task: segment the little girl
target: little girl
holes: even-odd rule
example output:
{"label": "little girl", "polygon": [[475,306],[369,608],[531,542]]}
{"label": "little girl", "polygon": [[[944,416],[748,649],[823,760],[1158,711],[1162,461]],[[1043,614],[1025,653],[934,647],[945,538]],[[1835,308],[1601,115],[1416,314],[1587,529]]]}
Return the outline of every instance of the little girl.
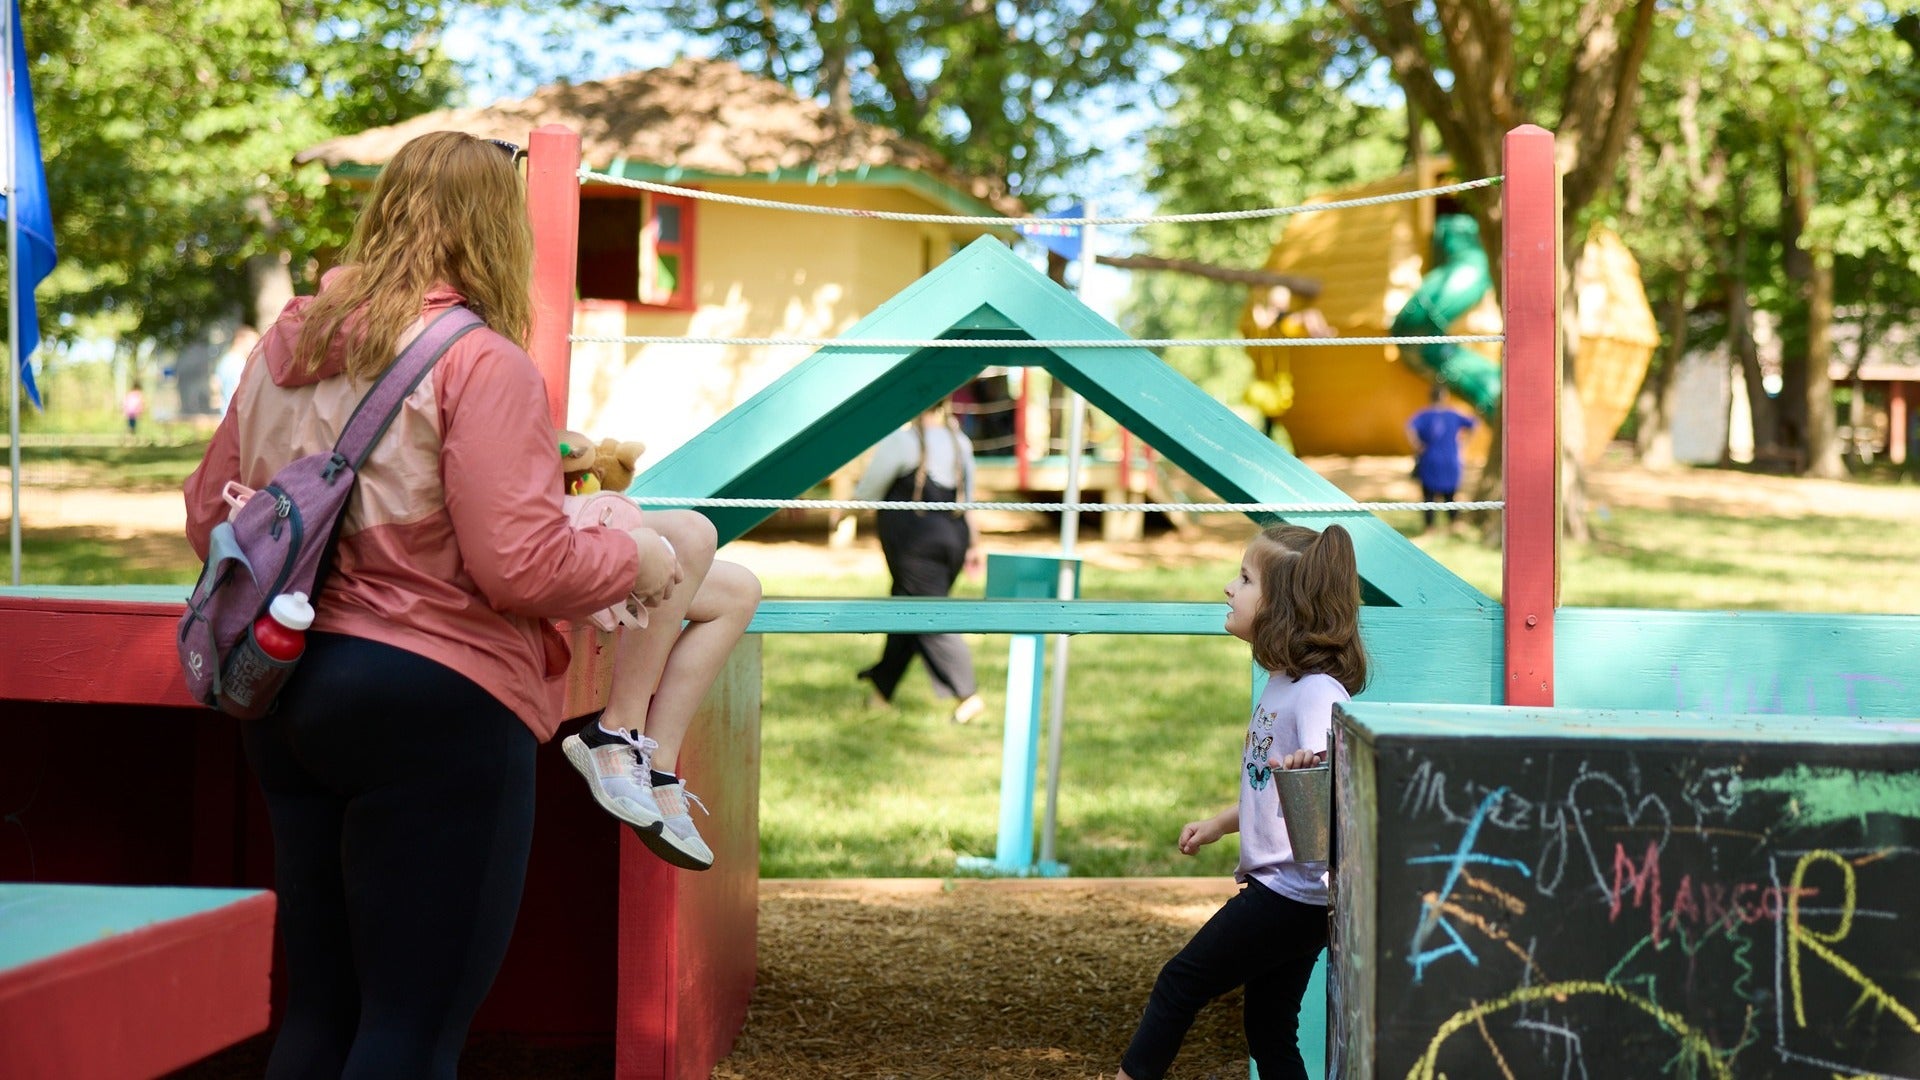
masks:
{"label": "little girl", "polygon": [[1158,1080],[1165,1074],[1199,1009],[1238,985],[1245,988],[1244,1023],[1249,1051],[1263,1080],[1307,1077],[1297,1042],[1298,1013],[1316,959],[1328,941],[1327,865],[1294,860],[1272,782],[1272,770],[1307,767],[1325,759],[1332,707],[1365,686],[1367,663],[1358,632],[1360,586],[1351,537],[1339,524],[1320,533],[1297,525],[1270,526],[1248,544],[1235,579],[1224,590],[1229,603],[1225,630],[1250,644],[1254,659],[1271,677],[1252,711],[1240,765],[1240,801],[1210,818],[1184,825],[1177,844],[1188,855],[1232,832],[1241,832],[1241,856],[1235,879],[1243,886],[1160,972],[1116,1080]]}

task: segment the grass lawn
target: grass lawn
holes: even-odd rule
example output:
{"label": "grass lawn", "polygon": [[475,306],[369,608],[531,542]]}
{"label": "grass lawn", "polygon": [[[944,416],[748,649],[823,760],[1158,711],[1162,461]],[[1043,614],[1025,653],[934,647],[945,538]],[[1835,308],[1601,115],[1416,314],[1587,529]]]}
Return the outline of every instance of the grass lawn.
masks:
{"label": "grass lawn", "polygon": [[[870,710],[854,673],[878,654],[877,636],[772,635],[764,645],[762,798],[762,872],[769,877],[950,876],[956,856],[994,854],[1008,638],[972,638],[979,680],[990,709],[973,725],[952,726],[917,665],[890,710]],[[1055,856],[1079,875],[1225,874],[1237,853],[1227,841],[1186,859],[1171,847],[1181,823],[1217,810],[1231,800],[1250,684],[1247,649],[1233,639],[1088,635],[1073,640]],[[1911,520],[1826,516],[1747,516],[1710,510],[1621,508],[1595,515],[1593,542],[1564,549],[1562,602],[1572,606],[1863,612],[1912,611],[1920,586]],[[190,582],[197,569],[183,541],[168,535],[102,536],[98,529],[41,529],[25,536],[25,579],[33,583]],[[198,460],[199,447],[23,448],[27,483],[73,490],[102,485],[150,492],[172,490]],[[1218,558],[1085,566],[1082,593],[1100,598],[1216,600],[1238,558],[1224,553]],[[762,571],[768,595],[880,596],[888,586],[877,550],[853,572]],[[1499,593],[1500,555],[1471,540],[1435,532],[1415,542],[1490,596]],[[1160,550],[1178,553],[1181,540],[1166,536]],[[960,595],[979,595],[979,582],[963,582]],[[1413,514],[1388,519],[1411,532]]]}

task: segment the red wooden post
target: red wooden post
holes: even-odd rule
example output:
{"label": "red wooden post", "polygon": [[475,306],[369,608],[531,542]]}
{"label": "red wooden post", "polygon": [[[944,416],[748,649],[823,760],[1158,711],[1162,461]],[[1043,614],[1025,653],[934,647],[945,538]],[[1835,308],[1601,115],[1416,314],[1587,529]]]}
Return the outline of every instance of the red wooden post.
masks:
{"label": "red wooden post", "polygon": [[1505,337],[1503,367],[1502,425],[1505,487],[1503,585],[1506,704],[1552,706],[1554,699],[1554,613],[1558,597],[1558,546],[1560,515],[1558,410],[1561,372],[1559,277],[1560,203],[1553,134],[1535,125],[1522,125],[1505,136],[1503,289]]}
{"label": "red wooden post", "polygon": [[1888,456],[1891,463],[1898,465],[1905,464],[1909,450],[1907,437],[1909,422],[1909,398],[1917,396],[1914,392],[1920,384],[1901,381],[1890,382]]}
{"label": "red wooden post", "polygon": [[1131,463],[1133,448],[1131,432],[1124,428],[1120,428],[1120,443],[1116,485],[1123,494],[1122,499],[1129,499],[1133,490],[1131,482]]}
{"label": "red wooden post", "polygon": [[533,319],[527,348],[546,384],[551,418],[556,427],[566,427],[570,379],[570,335],[573,323],[578,243],[580,185],[578,174],[581,158],[579,134],[557,123],[535,129],[530,136],[527,184],[530,216],[534,237]]}

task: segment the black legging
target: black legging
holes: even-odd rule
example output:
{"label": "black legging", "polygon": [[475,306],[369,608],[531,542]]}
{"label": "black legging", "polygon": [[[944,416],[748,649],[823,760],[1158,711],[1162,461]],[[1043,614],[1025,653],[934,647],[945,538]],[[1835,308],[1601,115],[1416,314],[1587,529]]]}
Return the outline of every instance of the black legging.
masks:
{"label": "black legging", "polygon": [[[892,579],[891,596],[947,597],[964,566],[970,532],[965,518],[950,512],[878,511],[875,526]],[[880,661],[860,673],[889,701],[915,655],[924,659],[938,696],[964,699],[975,694],[977,687],[968,646],[959,634],[888,634]],[[915,499],[912,474],[897,479],[885,496],[889,502]],[[927,480],[919,500],[946,502],[956,499],[956,490]]]}
{"label": "black legging", "polygon": [[453,1078],[470,1023],[503,960],[519,906],[532,833],[536,738],[511,711],[469,679],[423,657],[364,639],[315,633],[275,712],[245,727],[245,749],[267,800],[273,830],[280,930],[287,955],[288,1004],[266,1072],[270,1078]]}
{"label": "black legging", "polygon": [[1244,987],[1243,1020],[1249,1051],[1263,1080],[1305,1080],[1307,1073],[1298,1045],[1298,1018],[1315,963],[1328,940],[1328,908],[1293,901],[1250,879],[1159,973],[1142,1016],[1121,1065],[1133,1080],[1158,1080],[1165,1075],[1199,1010],[1209,1002],[1236,987]]}

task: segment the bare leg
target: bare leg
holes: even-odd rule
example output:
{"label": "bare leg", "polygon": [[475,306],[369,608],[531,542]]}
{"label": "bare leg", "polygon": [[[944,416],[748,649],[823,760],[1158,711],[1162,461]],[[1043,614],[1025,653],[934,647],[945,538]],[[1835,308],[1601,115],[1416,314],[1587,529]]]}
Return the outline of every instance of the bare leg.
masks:
{"label": "bare leg", "polygon": [[664,772],[673,772],[684,737],[700,705],[753,616],[761,598],[760,582],[745,566],[721,560],[715,560],[687,615],[688,623],[670,653],[647,714],[645,734],[660,745],[653,755],[654,766]]}
{"label": "bare leg", "polygon": [[681,721],[677,730],[661,732],[671,736],[671,744],[651,729],[652,704],[660,688],[670,655],[683,636],[683,623],[712,567],[717,537],[712,523],[702,515],[689,511],[667,511],[646,514],[646,524],[668,538],[673,546],[685,576],[667,601],[649,610],[648,627],[623,632],[618,643],[608,703],[600,722],[606,729],[623,728],[646,734],[662,744],[654,756],[655,768],[671,771],[687,721]]}

